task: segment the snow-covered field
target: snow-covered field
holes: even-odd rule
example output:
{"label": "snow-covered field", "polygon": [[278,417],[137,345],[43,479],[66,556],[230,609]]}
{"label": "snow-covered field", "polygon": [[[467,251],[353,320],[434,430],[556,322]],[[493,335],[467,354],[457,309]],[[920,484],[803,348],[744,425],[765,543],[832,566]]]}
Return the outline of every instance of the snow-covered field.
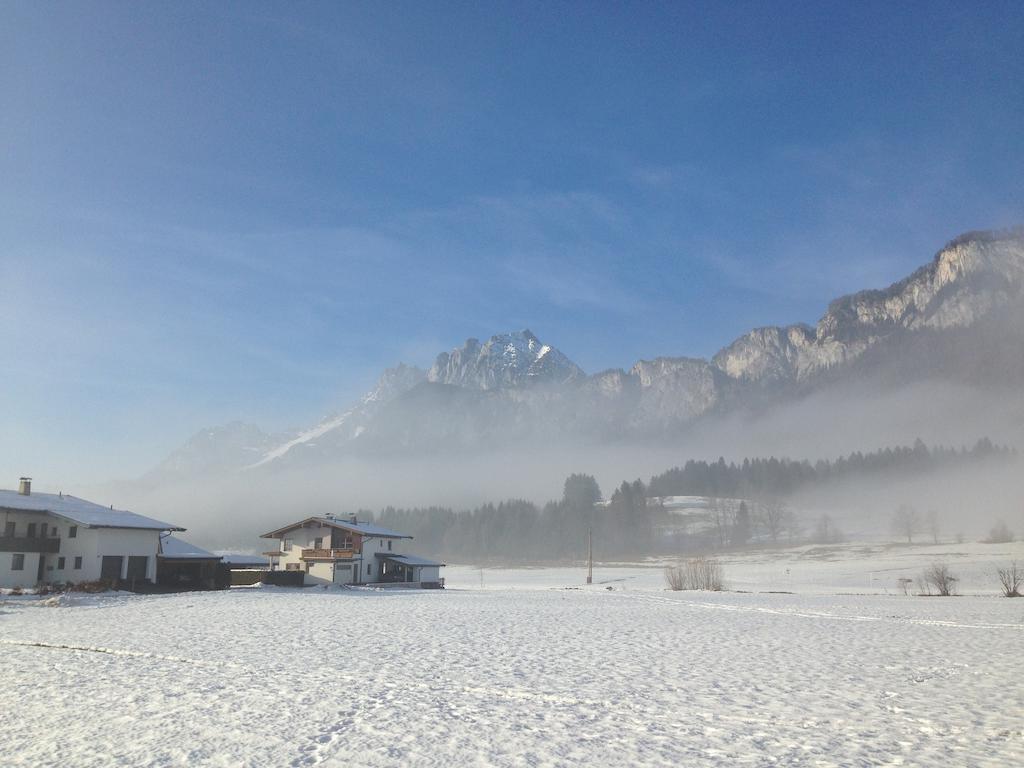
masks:
{"label": "snow-covered field", "polygon": [[[580,588],[580,570],[484,571],[454,566],[445,592],[418,591],[245,589],[163,596],[84,596],[49,607],[36,598],[0,598],[0,751],[4,765],[442,766],[849,765],[1014,766],[1024,764],[1024,601],[985,595],[950,598],[919,598],[890,594],[669,593],[662,589],[660,570],[649,568],[597,568],[594,587]],[[733,579],[745,571],[732,562]]]}
{"label": "snow-covered field", "polygon": [[[1001,593],[996,570],[1015,561],[1024,568],[1024,540],[1002,544],[988,544],[979,542],[905,545],[888,543],[864,542],[756,550],[719,555],[729,590],[760,592],[794,592],[802,594],[903,594],[900,578],[915,581],[929,565],[936,563],[946,564],[956,576],[958,592],[971,595],[995,595]],[[448,567],[445,574],[448,585],[470,588],[543,588],[582,583],[585,575],[584,565],[573,568],[488,568]],[[663,589],[665,585],[663,566],[673,560],[662,559],[639,564],[602,564],[595,570],[595,581],[625,589]]]}

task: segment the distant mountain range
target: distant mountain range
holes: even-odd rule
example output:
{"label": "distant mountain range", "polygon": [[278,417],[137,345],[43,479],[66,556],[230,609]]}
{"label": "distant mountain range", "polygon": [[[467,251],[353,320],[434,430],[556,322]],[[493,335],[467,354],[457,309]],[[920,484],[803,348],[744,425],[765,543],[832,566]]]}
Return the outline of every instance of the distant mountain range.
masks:
{"label": "distant mountain range", "polygon": [[826,388],[868,381],[898,384],[934,376],[998,387],[1024,381],[1024,230],[1000,232],[971,232],[948,243],[928,264],[884,290],[868,290],[834,300],[817,324],[757,328],[738,338],[710,359],[667,357],[638,361],[629,370],[613,369],[589,375],[557,349],[526,330],[496,335],[482,343],[471,337],[461,347],[439,354],[429,371],[404,365],[385,370],[374,388],[354,404],[308,428],[272,436],[249,424],[234,423],[201,431],[149,473],[152,482],[208,472],[264,472],[309,464],[328,464],[347,455],[429,455],[440,451],[483,450],[553,441],[602,442],[627,439],[663,439],[684,431],[696,422],[747,410],[763,409]]}

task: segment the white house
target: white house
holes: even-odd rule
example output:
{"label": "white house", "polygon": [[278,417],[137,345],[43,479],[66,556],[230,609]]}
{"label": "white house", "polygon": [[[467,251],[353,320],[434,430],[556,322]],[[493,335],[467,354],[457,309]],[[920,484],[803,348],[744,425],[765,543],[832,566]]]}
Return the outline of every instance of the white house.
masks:
{"label": "white house", "polygon": [[362,584],[418,586],[426,588],[443,588],[440,570],[445,564],[406,552],[405,543],[413,537],[353,518],[311,517],[264,534],[262,538],[279,539],[278,549],[263,553],[270,557],[272,571],[302,571],[304,584]]}
{"label": "white house", "polygon": [[43,583],[91,582],[101,579],[156,582],[157,562],[161,534],[186,529],[126,511],[115,510],[66,494],[32,493],[30,478],[22,478],[18,491],[0,489],[0,587],[30,587]]}

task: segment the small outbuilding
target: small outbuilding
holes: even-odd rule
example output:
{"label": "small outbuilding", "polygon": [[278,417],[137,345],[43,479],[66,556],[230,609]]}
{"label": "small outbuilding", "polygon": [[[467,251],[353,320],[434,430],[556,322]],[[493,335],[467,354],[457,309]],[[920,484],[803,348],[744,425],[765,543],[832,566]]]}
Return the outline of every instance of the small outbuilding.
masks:
{"label": "small outbuilding", "polygon": [[445,566],[444,563],[419,556],[410,554],[399,554],[387,552],[379,552],[374,555],[380,562],[380,582],[385,583],[415,583],[424,588],[440,588],[444,585],[440,575],[440,568]]}
{"label": "small outbuilding", "polygon": [[227,568],[222,565],[222,557],[209,552],[172,535],[161,537],[158,556],[157,587],[166,590],[203,590],[227,588],[230,584],[230,574]]}

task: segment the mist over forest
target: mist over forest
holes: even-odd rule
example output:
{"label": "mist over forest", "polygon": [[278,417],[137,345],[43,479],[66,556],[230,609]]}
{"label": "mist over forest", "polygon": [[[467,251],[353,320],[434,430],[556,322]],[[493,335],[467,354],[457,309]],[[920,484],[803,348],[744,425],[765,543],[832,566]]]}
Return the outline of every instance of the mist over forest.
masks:
{"label": "mist over forest", "polygon": [[[891,538],[893,510],[911,506],[948,536],[981,538],[999,521],[1024,532],[1024,486],[1019,452],[1024,436],[1024,233],[970,232],[949,242],[928,264],[886,289],[864,291],[834,300],[816,325],[756,328],[707,359],[667,357],[638,361],[632,368],[587,374],[565,354],[526,329],[474,340],[439,355],[429,370],[403,364],[386,370],[364,398],[309,427],[271,435],[253,425],[234,423],[201,431],[142,478],[99,485],[88,492],[178,523],[206,547],[259,551],[261,533],[306,516],[358,513],[415,535],[418,549],[458,562],[479,559],[552,561],[577,557],[584,529],[595,529],[599,556],[634,558],[677,551],[772,545],[842,537]],[[656,499],[675,496],[702,496],[703,510],[664,510]],[[786,536],[774,524],[765,527],[767,504],[786,507]],[[587,490],[566,494],[568,477],[588,477]]]}

